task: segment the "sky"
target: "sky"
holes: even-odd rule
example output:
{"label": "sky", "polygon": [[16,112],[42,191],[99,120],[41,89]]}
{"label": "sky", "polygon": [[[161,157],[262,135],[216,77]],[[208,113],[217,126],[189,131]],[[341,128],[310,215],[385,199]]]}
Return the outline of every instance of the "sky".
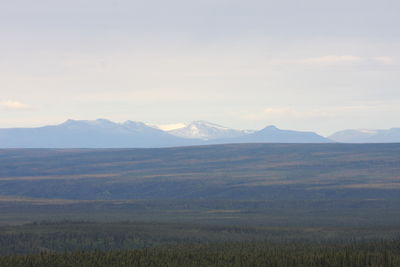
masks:
{"label": "sky", "polygon": [[281,129],[308,130],[327,136],[338,130],[363,128],[374,129],[400,127],[400,1],[396,0],[337,0],[333,1],[313,0],[203,0],[199,1],[157,0],[136,1],[132,0],[0,0],[0,128],[17,127],[32,127],[61,123],[68,119],[89,119],[104,118],[119,122],[130,120],[146,122],[152,124],[168,124],[187,123],[194,120],[205,120],[238,129],[261,129],[268,125],[275,125]]}

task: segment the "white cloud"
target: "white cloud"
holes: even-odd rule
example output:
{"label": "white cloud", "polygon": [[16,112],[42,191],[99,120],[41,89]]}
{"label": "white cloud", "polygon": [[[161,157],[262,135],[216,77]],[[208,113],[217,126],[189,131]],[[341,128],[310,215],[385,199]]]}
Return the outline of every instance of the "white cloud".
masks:
{"label": "white cloud", "polygon": [[319,119],[340,117],[371,112],[379,113],[380,112],[395,112],[400,110],[399,107],[400,106],[398,101],[390,102],[387,101],[383,103],[378,102],[374,103],[357,104],[342,106],[319,107],[311,108],[302,108],[280,107],[270,107],[260,110],[256,112],[252,112],[245,114],[242,118],[250,120],[258,120],[281,119]]}
{"label": "white cloud", "polygon": [[28,109],[31,107],[27,105],[18,101],[3,101],[1,102],[0,103],[0,107],[4,109],[11,110],[21,110]]}
{"label": "white cloud", "polygon": [[307,58],[301,61],[304,63],[319,64],[342,64],[359,62],[363,60],[363,58],[357,56],[347,55],[339,56],[341,55],[330,55],[326,56],[317,57]]}
{"label": "white cloud", "polygon": [[310,66],[332,66],[341,65],[348,64],[346,65],[353,64],[359,64],[367,60],[367,58],[351,55],[325,55],[323,56],[312,57],[302,58],[294,58],[284,59],[272,60],[272,62],[278,65],[296,65],[305,66],[303,65]]}
{"label": "white cloud", "polygon": [[296,109],[285,107],[283,108],[266,108],[261,112],[259,116],[266,118],[315,118],[330,117],[334,115],[331,111],[320,109]]}
{"label": "white cloud", "polygon": [[364,66],[370,66],[395,65],[396,61],[393,57],[385,56],[373,56],[365,57],[350,55],[324,55],[326,56],[311,57],[305,58],[273,60],[272,62],[278,65],[286,65],[315,66],[319,67],[323,66],[327,67],[336,66]]}
{"label": "white cloud", "polygon": [[263,114],[267,116],[290,116],[295,112],[290,108],[267,108],[263,110]]}
{"label": "white cloud", "polygon": [[395,60],[393,58],[385,56],[382,56],[378,57],[374,57],[373,60],[379,63],[384,64],[390,65],[395,63]]}

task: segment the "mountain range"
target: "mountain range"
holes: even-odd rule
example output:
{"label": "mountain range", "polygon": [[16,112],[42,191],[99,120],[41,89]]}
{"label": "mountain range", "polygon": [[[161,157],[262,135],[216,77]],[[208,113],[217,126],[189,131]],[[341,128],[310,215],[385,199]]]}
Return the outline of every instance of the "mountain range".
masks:
{"label": "mountain range", "polygon": [[35,128],[18,128],[0,129],[0,147],[7,148],[101,148],[108,147],[112,148],[121,147],[135,147],[139,148],[146,147],[164,147],[194,145],[193,141],[176,137],[161,130],[150,127],[143,123],[139,122],[127,121],[123,123],[117,123],[103,119],[92,120],[94,121],[80,120],[68,120],[62,124]]}
{"label": "mountain range", "polygon": [[345,130],[337,132],[327,138],[337,142],[350,143],[400,143],[400,128],[391,128],[393,129],[381,130],[362,129],[358,130]]}
{"label": "mountain range", "polygon": [[183,127],[167,131],[162,130],[155,126],[151,126],[141,122],[129,121],[118,123],[103,119],[95,120],[68,120],[62,124],[32,128],[6,128],[0,129],[0,148],[120,148],[124,147],[139,148],[167,147],[201,145],[235,143],[325,143],[334,142],[357,143],[373,143],[400,142],[400,129],[380,130],[347,130],[338,132],[326,138],[313,132],[307,132],[287,130],[281,130],[274,126],[268,126],[258,131],[233,129],[205,121],[195,121]]}

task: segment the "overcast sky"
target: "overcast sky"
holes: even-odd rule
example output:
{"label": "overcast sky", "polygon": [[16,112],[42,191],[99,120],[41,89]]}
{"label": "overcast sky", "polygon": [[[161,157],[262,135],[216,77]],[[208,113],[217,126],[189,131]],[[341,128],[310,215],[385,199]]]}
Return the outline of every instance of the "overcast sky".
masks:
{"label": "overcast sky", "polygon": [[324,135],[346,128],[383,128],[400,127],[400,1],[338,0],[333,1],[313,0],[240,0],[168,0],[34,0],[0,0],[0,127],[28,127],[60,123],[67,119],[88,119],[105,118],[116,121],[133,120],[156,124],[185,123],[194,120],[206,120],[238,129],[259,129],[272,124],[284,129],[312,130]]}

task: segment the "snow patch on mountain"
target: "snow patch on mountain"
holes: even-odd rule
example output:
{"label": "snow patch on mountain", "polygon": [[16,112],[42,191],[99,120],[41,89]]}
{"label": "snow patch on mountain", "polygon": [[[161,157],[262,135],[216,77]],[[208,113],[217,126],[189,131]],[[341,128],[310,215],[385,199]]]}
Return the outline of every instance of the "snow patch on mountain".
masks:
{"label": "snow patch on mountain", "polygon": [[173,124],[168,124],[154,125],[150,125],[148,126],[154,127],[161,130],[165,131],[169,131],[183,128],[187,126],[187,124],[181,123],[175,123]]}
{"label": "snow patch on mountain", "polygon": [[178,137],[193,139],[198,139],[207,140],[218,139],[233,138],[241,136],[247,133],[246,131],[233,129],[213,123],[205,121],[195,121],[181,128],[168,131],[168,133]]}

